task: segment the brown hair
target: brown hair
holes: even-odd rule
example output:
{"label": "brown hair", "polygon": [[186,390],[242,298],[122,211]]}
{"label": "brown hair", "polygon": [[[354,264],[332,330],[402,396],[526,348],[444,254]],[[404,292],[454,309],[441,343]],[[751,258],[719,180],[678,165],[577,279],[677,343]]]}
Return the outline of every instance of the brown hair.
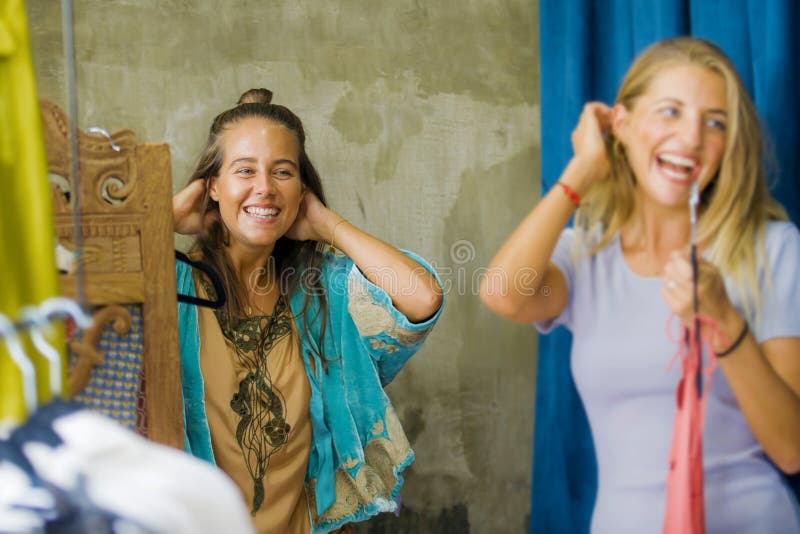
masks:
{"label": "brown hair", "polygon": [[[326,205],[325,196],[319,175],[306,153],[305,146],[305,133],[301,120],[290,110],[284,106],[271,103],[273,93],[267,89],[259,88],[249,90],[242,94],[235,106],[217,115],[211,125],[208,138],[188,183],[198,180],[208,181],[219,174],[223,160],[222,137],[225,131],[244,119],[251,118],[265,119],[284,126],[296,135],[299,146],[299,171],[301,182]],[[295,241],[284,236],[277,240],[272,255],[255,282],[259,282],[264,274],[273,274],[278,283],[281,295],[287,299],[299,288],[305,292],[305,298],[301,313],[307,332],[309,320],[306,313],[312,295],[318,298],[322,323],[319,348],[324,335],[327,315],[327,303],[318,275],[323,256],[321,243],[314,241]],[[253,282],[241,279],[225,253],[230,237],[219,213],[219,204],[210,197],[207,186],[204,198],[205,213],[216,212],[217,217],[196,239],[191,248],[191,252],[199,252],[205,262],[211,265],[220,275],[227,298],[222,313],[230,325],[235,325],[244,314],[247,284]]]}

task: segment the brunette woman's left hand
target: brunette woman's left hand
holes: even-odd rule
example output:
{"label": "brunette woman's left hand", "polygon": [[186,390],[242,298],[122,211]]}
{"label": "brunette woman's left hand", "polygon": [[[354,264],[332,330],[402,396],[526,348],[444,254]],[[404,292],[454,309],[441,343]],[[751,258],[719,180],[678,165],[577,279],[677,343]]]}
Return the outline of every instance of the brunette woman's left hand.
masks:
{"label": "brunette woman's left hand", "polygon": [[381,288],[390,296],[395,307],[413,323],[423,322],[429,318],[440,308],[443,298],[443,291],[435,277],[411,257],[351,224],[338,214],[324,206],[317,196],[307,189],[301,202],[296,220],[285,235],[293,240],[314,240],[330,243],[350,258],[369,281]]}
{"label": "brunette woman's left hand", "polygon": [[300,241],[313,240],[331,242],[333,226],[343,219],[343,218],[324,206],[317,196],[307,189],[300,204],[297,216],[294,223],[286,233],[287,238]]}
{"label": "brunette woman's left hand", "polygon": [[[662,289],[662,295],[667,305],[673,313],[679,317],[685,326],[692,325],[694,309],[693,275],[689,251],[674,251],[664,267],[663,272],[664,285]],[[723,277],[716,266],[702,258],[698,258],[698,276],[697,291],[700,315],[713,318],[720,325],[730,321],[736,321],[738,313],[731,303],[724,285]]]}

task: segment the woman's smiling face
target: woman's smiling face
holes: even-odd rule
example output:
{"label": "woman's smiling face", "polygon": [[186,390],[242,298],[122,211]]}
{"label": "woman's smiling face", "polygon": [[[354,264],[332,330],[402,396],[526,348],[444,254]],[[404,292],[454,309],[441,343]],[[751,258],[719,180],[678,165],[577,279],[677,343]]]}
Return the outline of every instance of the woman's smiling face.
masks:
{"label": "woman's smiling face", "polygon": [[727,106],[726,83],[722,76],[706,68],[689,64],[676,64],[666,68],[654,76],[647,89],[634,103],[630,110],[619,104],[615,107],[614,132],[624,147],[626,156],[641,193],[647,199],[664,206],[687,206],[691,184],[697,180],[701,192],[717,173],[725,151],[728,114]]}
{"label": "woman's smiling face", "polygon": [[270,252],[276,241],[286,233],[295,221],[303,196],[304,188],[299,171],[299,143],[295,134],[284,126],[263,118],[246,118],[230,126],[221,137],[221,147],[223,158],[218,176],[211,179],[208,191],[212,199],[218,202],[221,219],[231,235],[230,247],[242,247],[249,249],[267,248]]}

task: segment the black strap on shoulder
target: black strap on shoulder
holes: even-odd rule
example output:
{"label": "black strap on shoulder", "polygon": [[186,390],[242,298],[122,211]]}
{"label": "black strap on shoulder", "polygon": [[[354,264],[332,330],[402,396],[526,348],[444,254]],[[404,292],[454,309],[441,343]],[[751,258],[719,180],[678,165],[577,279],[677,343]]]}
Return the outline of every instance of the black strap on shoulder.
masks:
{"label": "black strap on shoulder", "polygon": [[179,302],[216,309],[222,307],[226,301],[226,295],[221,281],[219,276],[210,265],[199,261],[190,260],[184,253],[176,250],[175,253],[176,260],[183,262],[203,272],[210,280],[217,296],[217,300],[213,300],[204,299],[194,296],[179,294],[177,296]]}

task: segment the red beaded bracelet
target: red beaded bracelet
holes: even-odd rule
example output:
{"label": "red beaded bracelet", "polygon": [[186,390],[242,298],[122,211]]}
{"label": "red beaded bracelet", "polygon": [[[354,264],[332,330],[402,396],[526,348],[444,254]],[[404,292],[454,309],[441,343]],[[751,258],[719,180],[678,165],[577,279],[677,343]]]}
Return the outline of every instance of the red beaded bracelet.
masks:
{"label": "red beaded bracelet", "polygon": [[570,187],[566,184],[559,181],[556,185],[560,185],[564,192],[573,204],[579,208],[581,200],[579,195]]}

